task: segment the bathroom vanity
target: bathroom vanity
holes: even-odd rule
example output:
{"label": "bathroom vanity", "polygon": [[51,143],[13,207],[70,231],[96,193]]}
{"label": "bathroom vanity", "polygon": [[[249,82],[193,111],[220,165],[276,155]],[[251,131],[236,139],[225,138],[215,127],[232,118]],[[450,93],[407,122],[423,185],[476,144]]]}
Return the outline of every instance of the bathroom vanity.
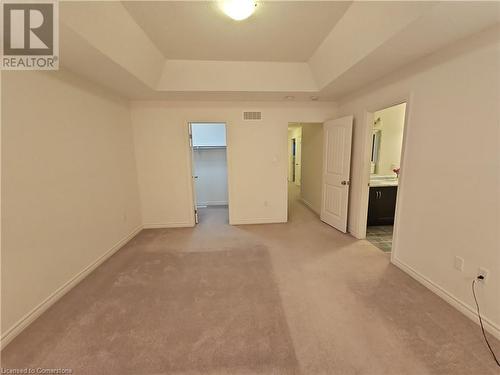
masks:
{"label": "bathroom vanity", "polygon": [[397,179],[371,179],[370,183],[369,200],[367,226],[379,225],[392,225],[394,221],[398,183]]}

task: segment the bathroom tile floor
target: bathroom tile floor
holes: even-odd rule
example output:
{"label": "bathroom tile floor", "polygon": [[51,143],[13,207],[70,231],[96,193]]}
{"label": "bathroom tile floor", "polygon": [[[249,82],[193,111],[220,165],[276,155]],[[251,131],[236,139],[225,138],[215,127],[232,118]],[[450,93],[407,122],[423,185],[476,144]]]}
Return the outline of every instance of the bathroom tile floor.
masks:
{"label": "bathroom tile floor", "polygon": [[383,226],[367,226],[367,232],[366,239],[374,245],[381,250],[385,252],[391,252],[392,247],[393,227],[392,225],[385,225]]}

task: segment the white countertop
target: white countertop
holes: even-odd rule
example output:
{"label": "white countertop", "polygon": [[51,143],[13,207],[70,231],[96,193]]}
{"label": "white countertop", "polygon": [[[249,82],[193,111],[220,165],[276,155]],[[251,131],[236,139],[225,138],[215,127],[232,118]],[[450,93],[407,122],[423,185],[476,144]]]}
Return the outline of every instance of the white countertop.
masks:
{"label": "white countertop", "polygon": [[374,180],[376,181],[370,181],[370,187],[383,187],[398,186],[398,182],[397,180],[389,181],[380,181]]}
{"label": "white countertop", "polygon": [[383,187],[398,186],[398,179],[392,176],[371,176],[370,181],[370,187]]}

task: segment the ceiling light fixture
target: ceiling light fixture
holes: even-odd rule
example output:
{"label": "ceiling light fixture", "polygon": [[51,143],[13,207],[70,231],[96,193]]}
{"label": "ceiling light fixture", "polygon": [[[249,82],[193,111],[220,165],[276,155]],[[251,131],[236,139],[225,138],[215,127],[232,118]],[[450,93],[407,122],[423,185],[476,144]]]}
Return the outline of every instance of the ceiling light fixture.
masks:
{"label": "ceiling light fixture", "polygon": [[287,100],[294,100],[295,98],[295,96],[294,96],[288,95],[290,96],[285,96],[284,99]]}
{"label": "ceiling light fixture", "polygon": [[243,20],[251,16],[254,12],[257,5],[255,0],[220,0],[219,5],[222,11],[228,16],[234,20],[239,21]]}

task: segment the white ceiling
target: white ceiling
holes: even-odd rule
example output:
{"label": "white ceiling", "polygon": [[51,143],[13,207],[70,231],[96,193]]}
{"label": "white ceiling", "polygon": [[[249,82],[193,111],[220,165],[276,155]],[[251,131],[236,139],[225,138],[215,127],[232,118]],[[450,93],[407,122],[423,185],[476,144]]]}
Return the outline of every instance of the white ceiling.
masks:
{"label": "white ceiling", "polygon": [[448,45],[458,42],[462,39],[498,24],[500,20],[500,2],[496,1],[487,2],[473,1],[445,1],[431,8],[424,16],[417,19],[411,24],[389,39],[385,43],[365,57],[362,61],[352,65],[350,69],[322,89],[324,94],[333,99],[337,99],[366,85],[381,77],[385,76],[396,70],[444,48]]}
{"label": "white ceiling", "polygon": [[219,60],[240,61],[268,61],[301,62],[307,61],[319,45],[343,15],[351,3],[344,1],[305,1],[291,2],[275,1],[259,2],[255,12],[250,18],[241,22],[235,21],[223,14],[214,1],[127,1],[122,3],[130,14],[167,59]]}
{"label": "white ceiling", "polygon": [[60,3],[60,62],[62,67],[131,99],[185,100],[276,101],[293,95],[293,101],[310,101],[314,96],[322,100],[337,100],[403,67],[418,65],[419,59],[485,30],[500,39],[500,2],[408,2],[396,1],[380,2],[358,1],[352,2],[320,1],[261,1],[256,13],[243,22],[233,21],[222,14],[213,1],[150,1],[146,2],[92,1],[65,1]]}

